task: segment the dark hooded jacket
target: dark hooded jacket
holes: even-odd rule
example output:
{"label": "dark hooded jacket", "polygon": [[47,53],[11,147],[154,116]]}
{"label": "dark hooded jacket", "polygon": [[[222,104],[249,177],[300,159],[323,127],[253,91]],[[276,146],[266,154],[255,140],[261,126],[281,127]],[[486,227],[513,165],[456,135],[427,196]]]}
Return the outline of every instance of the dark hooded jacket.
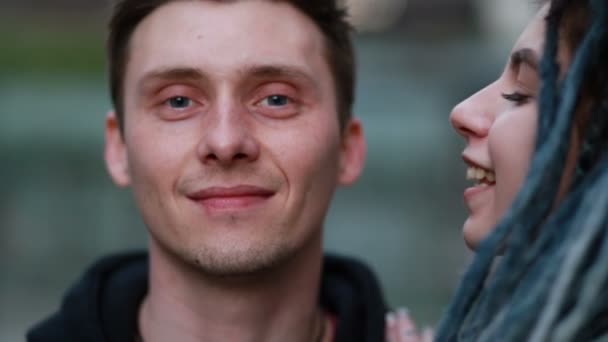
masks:
{"label": "dark hooded jacket", "polygon": [[[148,262],[147,253],[139,252],[108,257],[95,263],[67,293],[58,311],[32,328],[27,334],[27,342],[134,342],[137,335],[137,320],[139,307],[147,292],[148,284]],[[384,342],[384,318],[387,309],[374,275],[365,265],[352,259],[328,255],[324,259],[320,297],[321,306],[337,318],[336,342]]]}

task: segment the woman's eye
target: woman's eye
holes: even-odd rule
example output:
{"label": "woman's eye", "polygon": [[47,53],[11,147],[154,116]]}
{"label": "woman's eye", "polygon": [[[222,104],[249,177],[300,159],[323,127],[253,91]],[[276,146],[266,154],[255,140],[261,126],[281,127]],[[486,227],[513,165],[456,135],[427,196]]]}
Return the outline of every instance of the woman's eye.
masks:
{"label": "woman's eye", "polygon": [[178,96],[177,97],[173,97],[169,99],[166,103],[173,109],[179,109],[177,110],[185,109],[189,108],[192,104],[192,100],[186,97]]}
{"label": "woman's eye", "polygon": [[288,105],[290,103],[290,99],[286,96],[282,95],[271,95],[262,100],[261,104],[266,106],[275,107],[279,107]]}
{"label": "woman's eye", "polygon": [[514,92],[512,93],[506,94],[502,93],[502,97],[507,100],[513,102],[517,105],[522,105],[528,102],[532,97],[532,96],[524,94],[518,92]]}

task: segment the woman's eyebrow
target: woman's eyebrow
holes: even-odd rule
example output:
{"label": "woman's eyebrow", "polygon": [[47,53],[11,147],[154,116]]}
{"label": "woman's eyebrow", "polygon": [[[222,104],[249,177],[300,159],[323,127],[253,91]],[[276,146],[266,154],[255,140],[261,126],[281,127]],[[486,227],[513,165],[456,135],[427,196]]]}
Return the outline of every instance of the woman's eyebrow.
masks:
{"label": "woman's eyebrow", "polygon": [[537,53],[533,49],[527,48],[523,48],[513,52],[511,56],[511,68],[515,69],[520,67],[521,64],[525,64],[535,70],[538,70],[539,60]]}

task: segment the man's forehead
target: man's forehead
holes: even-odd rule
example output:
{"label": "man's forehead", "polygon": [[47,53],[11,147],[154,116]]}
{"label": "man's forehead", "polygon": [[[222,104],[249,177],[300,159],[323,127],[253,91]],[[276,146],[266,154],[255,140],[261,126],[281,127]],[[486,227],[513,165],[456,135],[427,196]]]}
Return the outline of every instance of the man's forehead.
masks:
{"label": "man's forehead", "polygon": [[[290,40],[282,40],[281,43],[292,42],[316,42],[323,35],[312,19],[288,2],[282,1],[249,0],[231,1],[205,0],[197,1],[170,1],[161,6],[151,13],[136,27],[135,34],[142,31],[161,32],[174,32],[178,31],[182,33],[197,34],[197,38],[202,39],[208,35],[221,33],[239,35],[257,33],[264,33],[277,39],[284,38],[291,36]],[[319,35],[311,34],[313,31]],[[254,28],[258,30],[250,30]]]}
{"label": "man's forehead", "polygon": [[215,73],[229,72],[238,73],[265,66],[276,66],[275,69],[292,70],[313,77],[325,59],[323,35],[311,20],[290,5],[266,1],[249,1],[230,3],[221,3],[206,1],[174,1],[160,8],[143,21],[133,34],[130,49],[130,66],[139,69],[139,74],[163,69],[187,66]]}

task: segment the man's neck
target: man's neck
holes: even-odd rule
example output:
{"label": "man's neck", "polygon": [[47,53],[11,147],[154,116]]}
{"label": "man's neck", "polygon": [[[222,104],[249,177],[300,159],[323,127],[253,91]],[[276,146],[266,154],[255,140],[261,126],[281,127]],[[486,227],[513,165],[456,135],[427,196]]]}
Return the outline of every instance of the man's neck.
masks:
{"label": "man's neck", "polygon": [[318,295],[322,260],[321,243],[319,239],[285,263],[261,274],[238,277],[215,277],[206,275],[181,261],[168,255],[152,241],[150,249],[150,273],[149,292],[141,306],[138,321],[141,336],[145,342],[170,341],[190,342],[241,341],[245,342],[264,341],[276,341],[315,342],[322,326],[324,314],[318,305]]}

